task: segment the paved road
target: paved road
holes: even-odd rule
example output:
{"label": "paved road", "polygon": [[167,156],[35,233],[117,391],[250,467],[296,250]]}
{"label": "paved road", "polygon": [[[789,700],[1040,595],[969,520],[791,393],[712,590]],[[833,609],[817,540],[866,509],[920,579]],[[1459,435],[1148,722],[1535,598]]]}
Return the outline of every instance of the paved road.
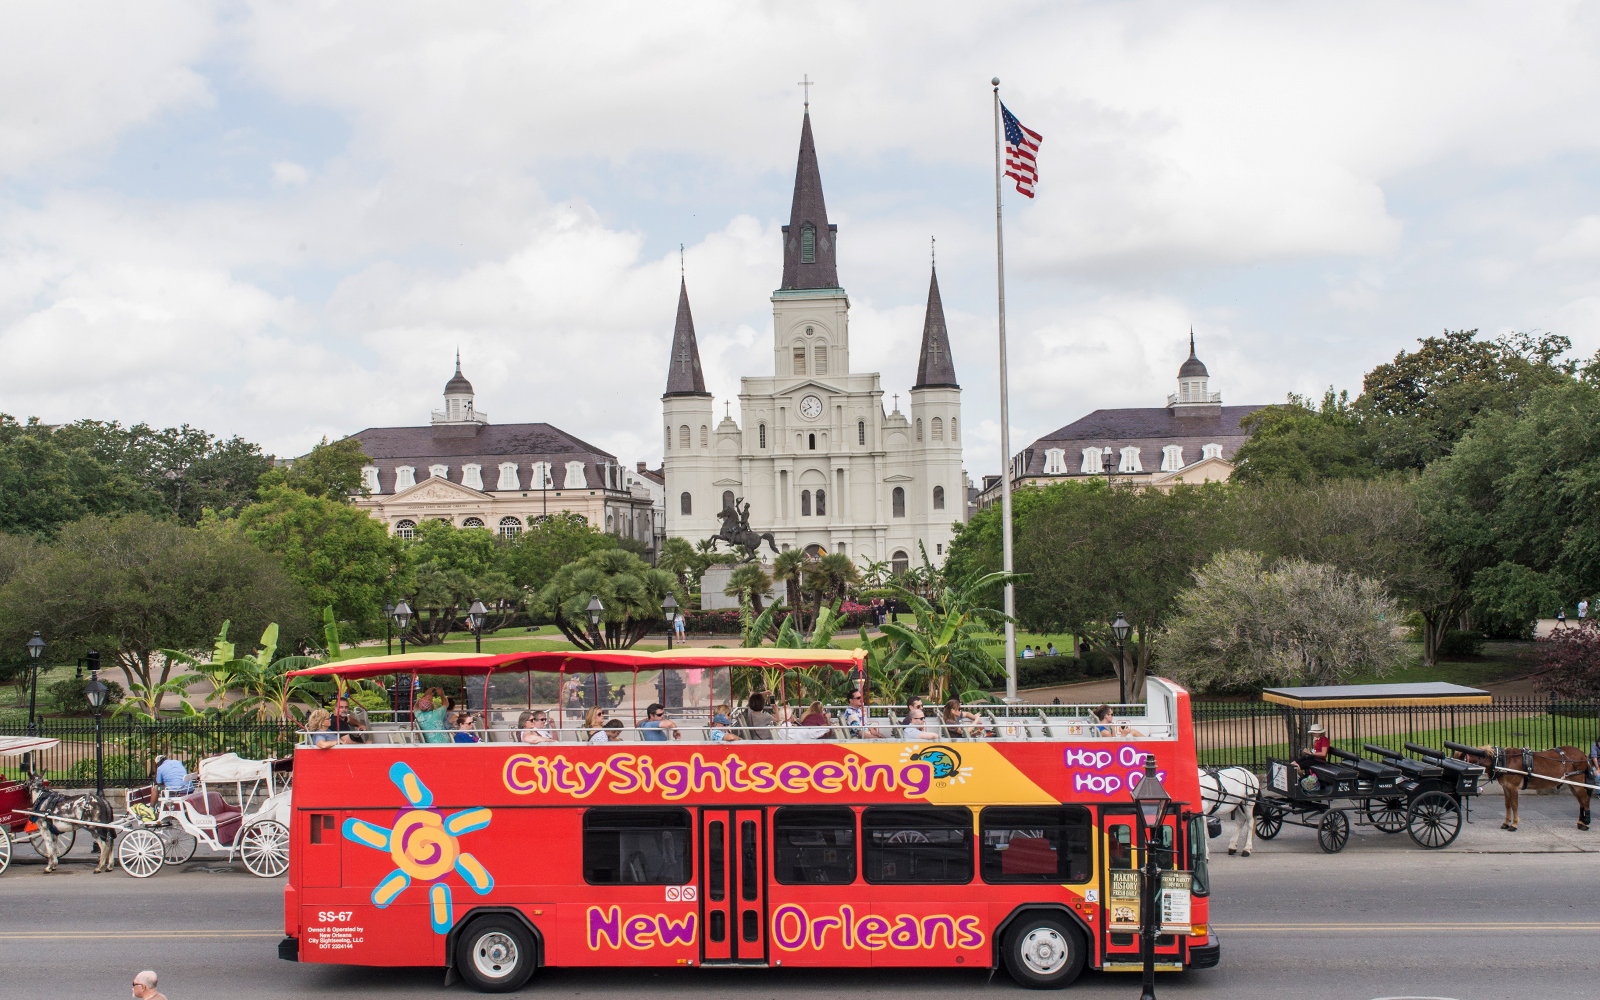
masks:
{"label": "paved road", "polygon": [[[1416,996],[1472,1000],[1600,996],[1600,854],[1463,854],[1401,850],[1321,856],[1307,840],[1307,850],[1215,859],[1216,923],[1222,928],[1224,949],[1221,968],[1158,979],[1159,995],[1253,998],[1315,997],[1324,1000]],[[429,969],[353,969],[292,964],[275,958],[281,925],[281,886],[213,862],[218,871],[166,871],[143,883],[119,873],[94,876],[76,862],[47,877],[38,864],[17,864],[0,882],[0,997],[126,998],[133,971],[154,966],[171,1000],[338,995],[357,999],[444,993],[441,971]],[[936,996],[1019,995],[1005,975],[963,971],[835,972],[663,970],[651,971],[552,971],[536,979],[526,991],[551,997],[628,998],[676,993],[712,1000],[759,1000],[779,996],[835,999],[844,991],[911,1000]],[[1136,997],[1137,976],[1090,972],[1063,997]]]}

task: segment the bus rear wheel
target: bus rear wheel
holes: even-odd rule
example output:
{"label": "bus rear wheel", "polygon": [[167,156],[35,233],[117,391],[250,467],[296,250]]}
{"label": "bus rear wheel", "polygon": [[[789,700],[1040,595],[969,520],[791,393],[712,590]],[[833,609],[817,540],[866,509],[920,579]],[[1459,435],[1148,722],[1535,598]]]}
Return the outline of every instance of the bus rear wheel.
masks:
{"label": "bus rear wheel", "polygon": [[535,954],[534,943],[525,928],[514,918],[502,916],[488,916],[476,920],[463,931],[458,940],[455,966],[457,973],[479,992],[509,992],[517,990],[526,983],[534,971]]}
{"label": "bus rear wheel", "polygon": [[1003,950],[1003,958],[1008,972],[1020,985],[1033,989],[1059,988],[1068,985],[1076,979],[1084,967],[1086,948],[1079,932],[1058,917],[1042,915],[1021,918],[1007,933]]}

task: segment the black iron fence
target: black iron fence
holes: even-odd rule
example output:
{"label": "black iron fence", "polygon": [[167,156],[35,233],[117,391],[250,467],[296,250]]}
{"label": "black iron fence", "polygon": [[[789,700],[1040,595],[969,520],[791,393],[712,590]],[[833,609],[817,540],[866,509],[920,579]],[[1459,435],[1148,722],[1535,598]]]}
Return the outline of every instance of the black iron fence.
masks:
{"label": "black iron fence", "polygon": [[1475,746],[1531,747],[1538,749],[1565,745],[1587,750],[1600,736],[1600,700],[1502,699],[1481,705],[1321,707],[1314,709],[1295,709],[1268,703],[1194,702],[1192,706],[1198,758],[1201,765],[1222,766],[1239,765],[1264,773],[1268,757],[1287,757],[1304,744],[1306,731],[1313,722],[1321,722],[1335,746],[1358,753],[1365,742],[1401,751],[1405,741],[1441,748],[1444,740]]}
{"label": "black iron fence", "polygon": [[[170,719],[151,721],[127,716],[105,717],[101,723],[105,784],[109,787],[132,787],[151,782],[156,758],[164,755],[182,760],[191,771],[203,757],[230,752],[252,759],[289,755],[298,739],[294,723]],[[94,719],[49,719],[38,720],[34,734],[61,741],[55,746],[31,754],[33,771],[44,773],[54,787],[94,787],[96,743]],[[0,774],[15,779],[29,763],[26,757],[0,757]],[[0,736],[26,736],[26,724],[0,725]]]}

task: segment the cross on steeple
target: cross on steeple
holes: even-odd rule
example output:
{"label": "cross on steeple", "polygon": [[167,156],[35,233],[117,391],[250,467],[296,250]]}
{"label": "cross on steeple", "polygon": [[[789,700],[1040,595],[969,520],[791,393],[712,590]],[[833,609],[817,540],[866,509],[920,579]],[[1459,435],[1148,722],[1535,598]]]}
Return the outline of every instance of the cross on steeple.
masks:
{"label": "cross on steeple", "polygon": [[803,80],[798,84],[804,88],[804,106],[807,111],[809,110],[809,87],[815,84],[809,80],[808,74],[803,76]]}
{"label": "cross on steeple", "polygon": [[936,267],[936,237],[930,236],[930,256],[931,264]]}
{"label": "cross on steeple", "polygon": [[686,276],[686,273],[684,261],[684,245],[680,242],[680,276]]}
{"label": "cross on steeple", "polygon": [[679,358],[680,364],[680,372],[685,373],[689,372],[690,356],[690,351],[686,345],[681,349]]}
{"label": "cross on steeple", "polygon": [[893,394],[894,404],[894,411],[898,411],[898,394]]}
{"label": "cross on steeple", "polygon": [[928,352],[931,357],[934,364],[937,365],[939,360],[939,356],[942,352],[939,343],[935,342],[930,345]]}

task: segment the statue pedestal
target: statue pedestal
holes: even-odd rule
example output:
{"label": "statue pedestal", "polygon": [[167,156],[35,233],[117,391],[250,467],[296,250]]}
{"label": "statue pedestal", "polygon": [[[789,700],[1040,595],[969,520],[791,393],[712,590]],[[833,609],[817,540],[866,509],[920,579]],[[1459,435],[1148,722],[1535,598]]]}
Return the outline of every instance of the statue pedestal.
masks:
{"label": "statue pedestal", "polygon": [[[738,566],[726,564],[716,564],[707,568],[702,578],[701,609],[706,610],[738,608],[740,603],[737,597],[727,596],[724,592],[732,572]],[[776,599],[776,586],[763,597],[763,607],[770,606]],[[763,567],[770,573],[770,566],[763,563]]]}

